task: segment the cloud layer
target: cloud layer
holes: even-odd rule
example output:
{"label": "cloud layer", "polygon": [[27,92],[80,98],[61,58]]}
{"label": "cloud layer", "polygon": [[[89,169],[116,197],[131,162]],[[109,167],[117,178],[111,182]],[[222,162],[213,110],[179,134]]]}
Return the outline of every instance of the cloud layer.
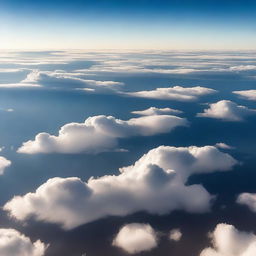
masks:
{"label": "cloud layer", "polygon": [[175,87],[163,88],[156,88],[155,90],[147,91],[141,91],[128,93],[126,94],[134,97],[138,97],[156,99],[167,100],[188,101],[194,101],[198,99],[198,97],[215,93],[217,92],[216,90],[199,86],[186,88],[185,87],[177,86],[173,86]]}
{"label": "cloud layer", "polygon": [[234,226],[221,223],[217,225],[215,229],[211,235],[212,243],[212,247],[206,248],[201,252],[200,256],[252,256],[256,255],[256,236],[252,233],[243,232],[236,229]]}
{"label": "cloud layer", "polygon": [[187,126],[188,124],[187,119],[169,115],[165,115],[157,116],[157,115],[134,118],[127,121],[124,121],[111,116],[106,116],[102,115],[100,116],[95,116],[87,118],[84,123],[70,123],[63,126],[60,130],[58,136],[47,134],[49,133],[40,133],[36,135],[35,140],[31,140],[24,143],[18,150],[19,153],[33,154],[38,153],[50,153],[54,152],[61,153],[96,153],[108,151],[115,149],[117,147],[119,138],[125,138],[133,136],[149,136],[157,134],[166,133],[178,126]]}
{"label": "cloud layer", "polygon": [[111,175],[89,179],[87,183],[76,177],[64,178],[52,178],[42,185],[33,193],[29,193],[23,196],[16,196],[11,200],[5,204],[4,209],[9,211],[10,215],[19,220],[25,220],[32,216],[38,220],[61,224],[63,228],[68,229],[108,216],[123,216],[140,211],[146,211],[152,214],[167,214],[174,210],[182,210],[193,213],[201,213],[209,210],[213,197],[206,191],[202,185],[186,185],[188,177],[196,173],[208,173],[216,171],[226,171],[231,169],[238,162],[228,154],[223,153],[213,146],[197,147],[194,146],[177,148],[173,147],[162,146],[153,149],[143,156],[133,165],[127,167],[121,168],[119,175]]}
{"label": "cloud layer", "polygon": [[204,112],[202,113],[197,114],[198,117],[204,117],[220,119],[224,121],[243,121],[245,117],[250,116],[248,115],[256,114],[256,110],[253,110],[248,108],[244,106],[237,105],[237,104],[231,101],[227,100],[222,100],[215,103],[209,104],[209,108],[204,110]]}
{"label": "cloud layer", "polygon": [[0,229],[0,255],[3,256],[43,256],[47,247],[46,245],[39,240],[35,241],[37,242],[32,243],[30,239],[16,230],[12,229]]}
{"label": "cloud layer", "polygon": [[121,248],[127,252],[127,253],[132,254],[138,253],[144,251],[149,251],[156,247],[158,243],[157,239],[157,235],[153,228],[148,224],[143,224],[133,223],[124,226],[120,229],[113,242],[113,245]]}
{"label": "cloud layer", "polygon": [[120,82],[108,81],[101,81],[84,79],[78,78],[76,73],[68,73],[61,71],[50,72],[48,71],[41,71],[35,70],[28,74],[26,78],[26,79],[22,81],[22,83],[29,84],[38,84],[46,87],[69,88],[90,88],[96,90],[107,90],[111,89],[113,90],[117,89],[124,84]]}
{"label": "cloud layer", "polygon": [[78,73],[69,73],[63,70],[47,71],[32,70],[25,79],[18,83],[14,83],[0,84],[0,88],[16,88],[29,87],[33,88],[42,87],[52,88],[71,89],[82,89],[90,91],[101,92],[112,92],[117,91],[125,84],[121,82],[109,81],[103,81],[87,79],[80,78],[81,75],[84,76],[84,74]]}

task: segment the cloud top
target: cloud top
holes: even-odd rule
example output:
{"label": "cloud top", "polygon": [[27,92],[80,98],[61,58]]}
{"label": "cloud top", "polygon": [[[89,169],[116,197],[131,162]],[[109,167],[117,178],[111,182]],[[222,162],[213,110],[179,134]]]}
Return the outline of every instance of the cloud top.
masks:
{"label": "cloud top", "polygon": [[243,90],[241,91],[233,91],[233,93],[242,97],[248,100],[256,101],[256,90]]}
{"label": "cloud top", "polygon": [[87,118],[84,123],[70,123],[62,126],[57,136],[46,133],[40,133],[32,140],[25,142],[18,150],[19,153],[31,154],[42,153],[50,153],[54,152],[61,153],[91,153],[93,154],[112,150],[117,147],[119,138],[125,138],[133,136],[149,136],[169,132],[179,126],[187,126],[188,124],[186,119],[170,115],[156,115],[133,118],[127,121],[120,120],[112,116],[107,116],[101,115]]}
{"label": "cloud top", "polygon": [[181,237],[182,239],[182,234],[180,230],[178,229],[173,229],[170,231],[169,238],[169,239],[176,242],[180,241]]}
{"label": "cloud top", "polygon": [[138,111],[132,111],[131,113],[133,114],[145,116],[154,115],[172,114],[179,114],[183,113],[182,111],[174,109],[168,108],[161,108],[151,107],[149,108],[144,110]]}
{"label": "cloud top", "polygon": [[130,254],[133,254],[145,251],[149,251],[156,247],[158,243],[157,239],[157,235],[153,228],[148,224],[144,224],[132,223],[133,224],[128,224],[124,226],[120,229],[113,242],[113,245],[121,248]]}
{"label": "cloud top", "polygon": [[47,248],[47,245],[46,245],[39,240],[35,241],[37,242],[32,243],[30,239],[16,230],[12,229],[0,229],[0,255],[5,256],[42,256],[44,255]]}
{"label": "cloud top", "polygon": [[252,233],[243,232],[236,229],[234,226],[222,223],[217,225],[215,229],[211,235],[211,239],[212,247],[206,248],[201,252],[200,256],[251,256],[256,255],[256,236]]}
{"label": "cloud top", "polygon": [[209,104],[209,108],[204,110],[204,112],[202,113],[197,114],[198,117],[206,117],[211,118],[220,119],[224,121],[231,121],[236,122],[243,121],[245,117],[250,116],[248,115],[256,114],[256,110],[250,109],[244,106],[237,105],[236,103],[229,100],[222,100],[215,103]]}
{"label": "cloud top", "polygon": [[196,146],[178,148],[174,147],[161,146],[153,149],[143,156],[133,165],[127,167],[121,168],[119,175],[108,175],[96,178],[90,178],[87,183],[76,177],[64,178],[57,177],[50,179],[38,188],[35,192],[27,194],[23,196],[16,196],[11,200],[5,204],[4,209],[8,211],[13,218],[23,221],[32,216],[38,220],[61,224],[64,229],[71,229],[77,226],[91,222],[107,216],[125,216],[140,211],[146,211],[152,214],[166,214],[174,210],[182,210],[193,213],[200,213],[209,211],[213,197],[206,191],[202,185],[187,185],[187,178],[196,173],[210,173],[216,171],[228,171],[238,162],[228,154],[220,151],[215,146],[195,147]]}
{"label": "cloud top", "polygon": [[242,205],[246,205],[251,211],[256,212],[256,193],[242,193],[238,196],[237,201],[237,203]]}
{"label": "cloud top", "polygon": [[3,175],[6,168],[10,166],[11,165],[11,161],[6,159],[5,157],[0,156],[0,175]]}
{"label": "cloud top", "polygon": [[154,99],[167,100],[188,101],[194,101],[198,99],[198,97],[215,93],[217,92],[216,90],[199,86],[193,87],[187,87],[189,88],[178,86],[173,86],[175,87],[163,88],[156,88],[155,90],[147,91],[143,91],[133,92],[127,93],[127,95],[135,97],[149,98]]}

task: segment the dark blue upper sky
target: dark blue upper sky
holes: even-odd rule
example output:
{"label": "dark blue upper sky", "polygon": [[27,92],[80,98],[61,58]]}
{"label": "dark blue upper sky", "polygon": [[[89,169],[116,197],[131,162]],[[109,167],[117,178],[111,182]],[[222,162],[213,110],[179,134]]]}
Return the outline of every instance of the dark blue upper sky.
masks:
{"label": "dark blue upper sky", "polygon": [[167,0],[134,0],[124,1],[110,0],[84,1],[80,0],[68,1],[53,0],[55,1],[10,0],[12,1],[0,1],[1,25],[0,29],[4,39],[0,44],[0,48],[91,48],[102,49],[106,48],[171,49],[229,49],[253,49],[255,44],[256,2],[251,0],[241,1],[219,0],[215,1]]}

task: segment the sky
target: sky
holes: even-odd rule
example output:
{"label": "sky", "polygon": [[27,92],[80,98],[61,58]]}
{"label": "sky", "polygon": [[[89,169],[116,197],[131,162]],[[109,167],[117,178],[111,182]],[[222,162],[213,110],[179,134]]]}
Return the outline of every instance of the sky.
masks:
{"label": "sky", "polygon": [[219,1],[192,1],[188,0],[172,1],[141,0],[119,1],[113,0],[83,1],[79,0],[71,1],[34,1],[30,0],[20,1],[12,0],[8,1],[0,0],[0,6],[1,36],[0,49],[7,49],[126,49],[196,50],[235,50],[239,49],[248,50],[255,50],[256,40],[255,26],[256,22],[256,6],[255,1]]}

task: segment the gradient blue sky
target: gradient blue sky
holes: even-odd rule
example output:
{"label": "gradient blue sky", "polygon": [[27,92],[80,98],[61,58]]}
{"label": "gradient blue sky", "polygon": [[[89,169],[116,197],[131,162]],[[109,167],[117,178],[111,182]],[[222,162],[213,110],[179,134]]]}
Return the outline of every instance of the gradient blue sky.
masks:
{"label": "gradient blue sky", "polygon": [[208,49],[231,50],[240,49],[247,50],[256,49],[256,2],[248,0],[241,1],[219,0],[192,1],[188,0],[129,0],[125,1],[121,0],[83,0],[64,1],[56,0],[37,1],[29,0],[0,0],[0,30],[1,36],[0,49],[169,49],[181,50],[185,49],[210,50]]}

